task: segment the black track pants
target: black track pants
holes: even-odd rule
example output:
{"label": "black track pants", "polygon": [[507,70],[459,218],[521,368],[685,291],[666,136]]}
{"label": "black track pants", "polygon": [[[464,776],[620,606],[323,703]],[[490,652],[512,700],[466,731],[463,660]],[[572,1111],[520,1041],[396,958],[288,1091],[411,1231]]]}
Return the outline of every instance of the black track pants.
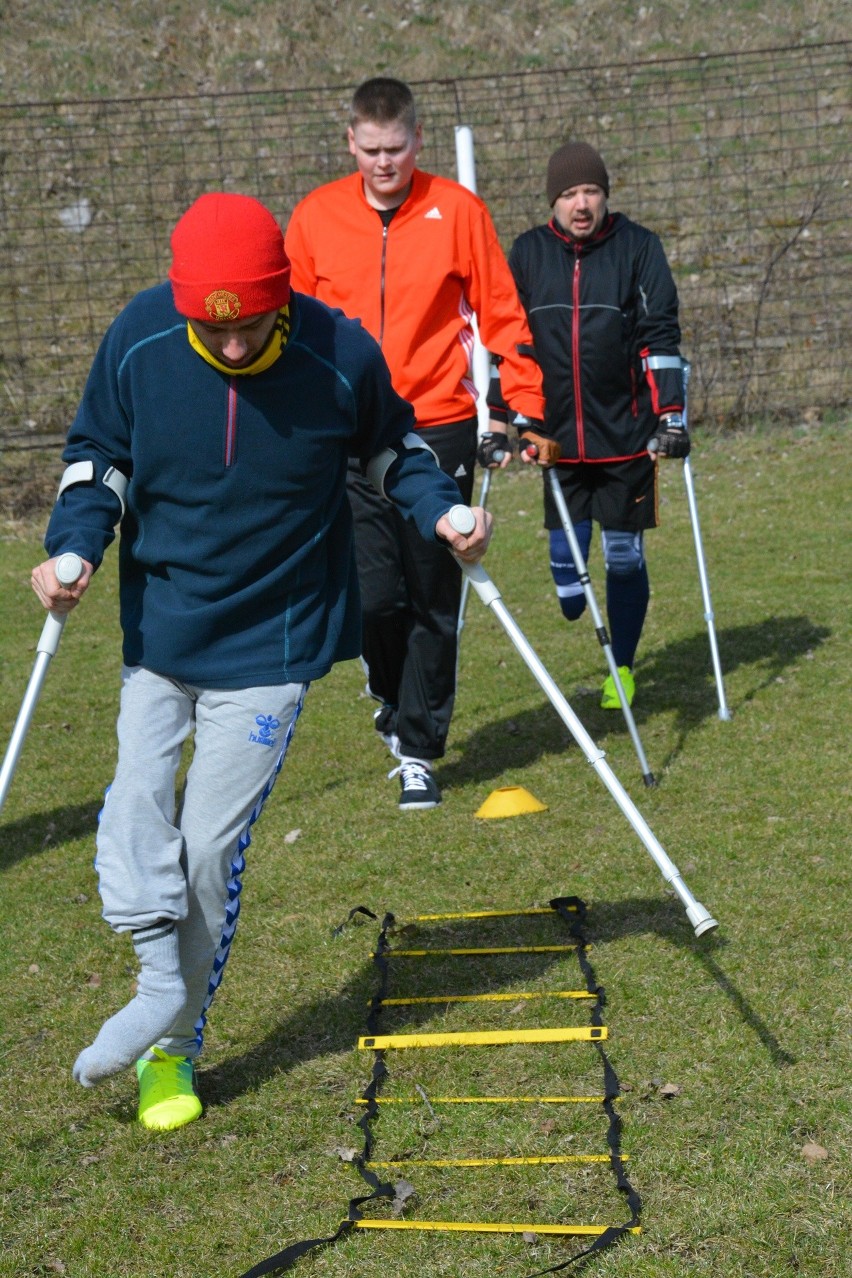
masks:
{"label": "black track pants", "polygon": [[[399,736],[402,754],[430,761],[444,755],[455,695],[458,614],[461,589],[461,571],[444,544],[426,542],[370,484],[354,463],[349,469],[348,488],[355,524],[355,542],[363,615],[362,653],[369,671],[371,693],[396,709],[395,720],[387,727]],[[442,470],[458,482],[462,501],[469,504],[472,495],[476,444],[476,418],[427,429],[422,436],[438,456]]]}

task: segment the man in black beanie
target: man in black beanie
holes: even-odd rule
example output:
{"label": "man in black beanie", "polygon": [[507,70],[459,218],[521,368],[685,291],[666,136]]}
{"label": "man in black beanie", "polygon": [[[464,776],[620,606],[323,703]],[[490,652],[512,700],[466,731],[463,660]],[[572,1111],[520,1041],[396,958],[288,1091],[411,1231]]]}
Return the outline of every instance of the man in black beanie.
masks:
{"label": "man in black beanie", "polygon": [[[586,142],[570,141],[555,151],[548,162],[546,189],[553,216],[550,222],[523,233],[515,242],[508,258],[532,331],[537,358],[542,368],[546,406],[543,434],[522,431],[522,459],[555,466],[584,558],[588,555],[594,521],[599,522],[606,568],[606,600],[612,649],[629,703],[635,694],[633,666],[650,595],[643,543],[644,530],[658,524],[657,456],[685,457],[690,447],[683,416],[684,397],[676,287],[660,240],[651,231],[608,209],[609,177],[602,156]],[[545,527],[549,530],[551,569],[563,615],[573,621],[585,611],[585,594],[548,484],[544,486]],[[606,709],[621,708],[612,674],[603,684],[601,705]],[[524,440],[537,446],[535,456],[524,450]]]}

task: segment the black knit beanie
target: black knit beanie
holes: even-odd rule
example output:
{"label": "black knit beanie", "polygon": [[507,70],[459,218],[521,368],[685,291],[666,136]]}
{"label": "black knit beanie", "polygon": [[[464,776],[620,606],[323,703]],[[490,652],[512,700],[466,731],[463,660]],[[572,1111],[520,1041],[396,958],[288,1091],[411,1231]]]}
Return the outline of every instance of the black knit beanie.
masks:
{"label": "black knit beanie", "polygon": [[609,180],[607,171],[601,156],[591,145],[583,142],[568,142],[555,151],[548,161],[546,189],[548,201],[551,207],[562,192],[578,185],[593,184],[600,186],[608,198],[609,194]]}

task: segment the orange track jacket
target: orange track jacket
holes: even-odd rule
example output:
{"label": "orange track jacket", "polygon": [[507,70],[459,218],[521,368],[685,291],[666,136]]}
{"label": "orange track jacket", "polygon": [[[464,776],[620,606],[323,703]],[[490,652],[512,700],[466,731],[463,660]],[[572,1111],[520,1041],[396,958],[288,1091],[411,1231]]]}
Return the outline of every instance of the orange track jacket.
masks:
{"label": "orange track jacket", "polygon": [[532,337],[488,209],[475,194],[453,181],[415,169],[410,193],[387,227],[365,198],[360,173],[320,186],[295,207],[286,231],[286,248],[292,263],[292,286],[360,320],[381,345],[396,391],[413,405],[418,428],[465,420],[476,414],[476,394],[472,377],[473,315],[484,346],[502,361],[499,366],[502,395],[512,409],[534,419],[544,417],[540,370],[532,355]]}

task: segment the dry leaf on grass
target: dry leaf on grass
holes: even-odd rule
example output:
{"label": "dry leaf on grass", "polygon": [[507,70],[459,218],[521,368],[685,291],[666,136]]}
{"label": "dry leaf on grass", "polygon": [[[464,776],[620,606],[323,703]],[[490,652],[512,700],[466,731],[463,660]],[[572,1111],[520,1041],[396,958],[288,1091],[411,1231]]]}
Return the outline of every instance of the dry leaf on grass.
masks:
{"label": "dry leaf on grass", "polygon": [[409,1182],[405,1180],[399,1180],[394,1183],[395,1197],[392,1203],[392,1214],[395,1218],[401,1216],[407,1202],[416,1192],[414,1186]]}

